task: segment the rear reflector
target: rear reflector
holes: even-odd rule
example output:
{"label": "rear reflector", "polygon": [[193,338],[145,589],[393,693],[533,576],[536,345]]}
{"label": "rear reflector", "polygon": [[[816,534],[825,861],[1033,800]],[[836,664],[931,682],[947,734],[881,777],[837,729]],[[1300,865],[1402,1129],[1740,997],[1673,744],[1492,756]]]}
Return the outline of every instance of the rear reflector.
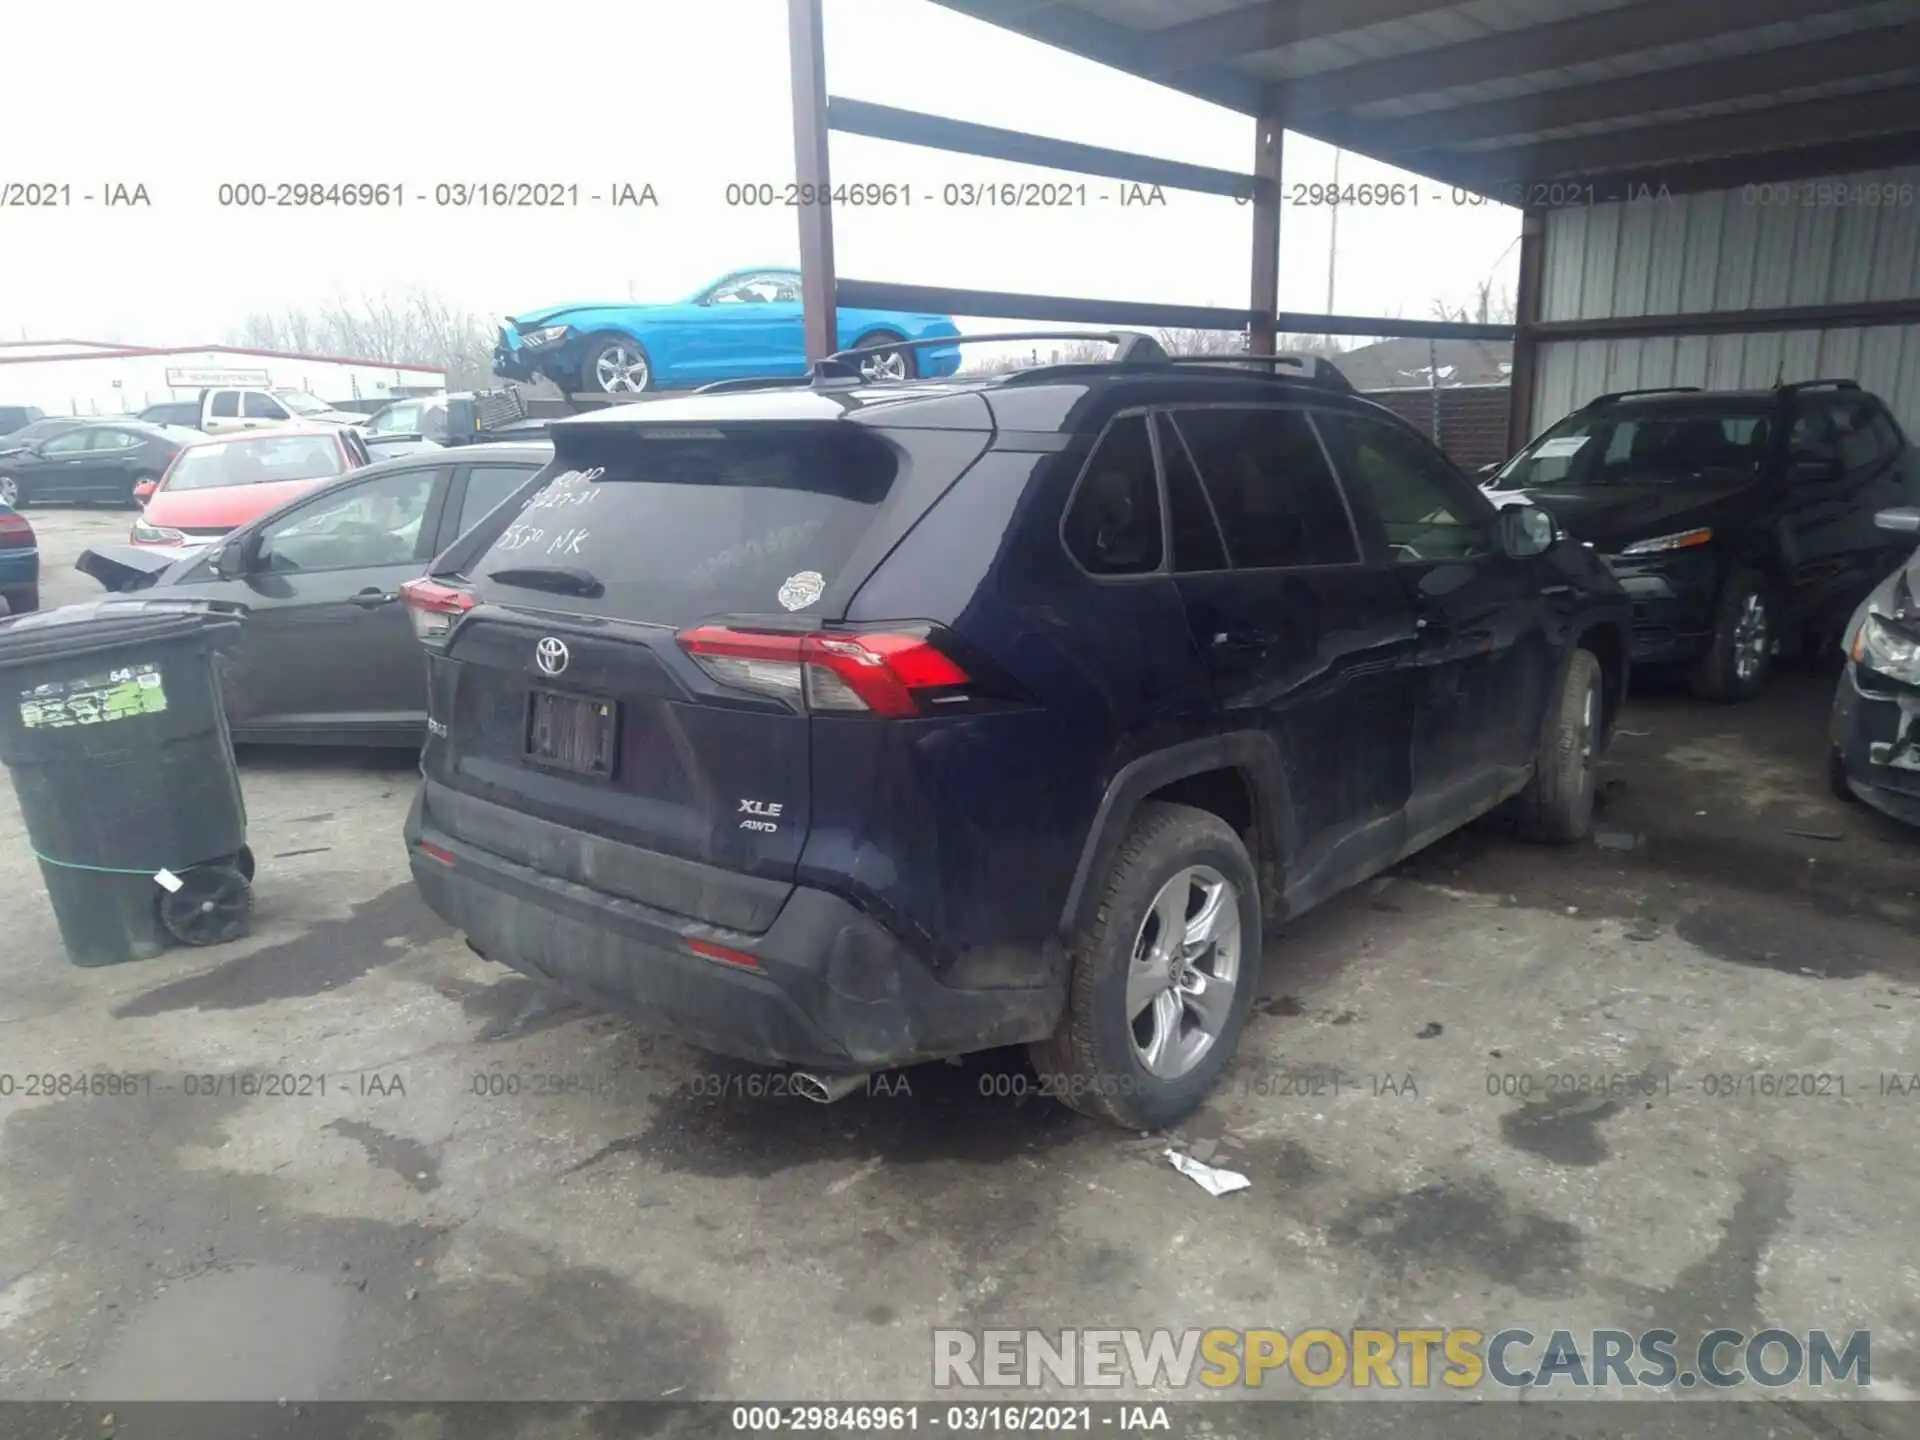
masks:
{"label": "rear reflector", "polygon": [[740,968],[759,969],[759,963],[756,957],[746,952],[695,939],[688,939],[684,942],[689,952]]}
{"label": "rear reflector", "polygon": [[922,635],[894,633],[844,635],[823,633],[799,634],[744,631],[722,626],[702,626],[679,633],[681,647],[720,682],[773,696],[806,711],[866,712],[888,717],[919,714],[918,691],[969,685],[967,673]]}
{"label": "rear reflector", "polygon": [[416,848],[427,857],[443,864],[451,866],[455,863],[455,857],[449,852],[435,845],[425,842],[419,842]]}
{"label": "rear reflector", "polygon": [[460,616],[475,605],[476,598],[471,591],[427,578],[420,578],[402,583],[399,588],[418,638],[424,643],[436,643],[445,639]]}

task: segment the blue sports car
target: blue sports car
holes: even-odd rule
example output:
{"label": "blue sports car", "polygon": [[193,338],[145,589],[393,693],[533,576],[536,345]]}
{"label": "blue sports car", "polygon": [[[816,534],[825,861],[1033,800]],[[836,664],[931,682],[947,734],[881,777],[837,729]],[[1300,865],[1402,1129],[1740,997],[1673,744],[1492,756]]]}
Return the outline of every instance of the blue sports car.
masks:
{"label": "blue sports car", "polygon": [[[786,268],[760,268],[734,271],[682,301],[668,304],[586,303],[556,306],[515,315],[501,328],[494,353],[494,373],[511,380],[549,379],[566,394],[630,394],[659,389],[683,389],[725,379],[801,375],[806,369],[799,271]],[[842,308],[837,315],[839,348],[960,335],[948,316]],[[892,351],[866,358],[863,367],[870,378],[938,377],[953,374],[960,364],[958,348],[945,346]]]}

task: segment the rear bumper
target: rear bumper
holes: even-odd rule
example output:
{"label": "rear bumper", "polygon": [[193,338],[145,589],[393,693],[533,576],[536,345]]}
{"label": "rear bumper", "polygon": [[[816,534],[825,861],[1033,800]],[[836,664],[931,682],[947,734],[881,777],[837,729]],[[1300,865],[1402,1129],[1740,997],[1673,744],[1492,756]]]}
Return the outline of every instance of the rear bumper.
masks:
{"label": "rear bumper", "polygon": [[21,547],[0,551],[0,590],[16,590],[29,588],[37,585],[39,577],[39,557],[36,547]]}
{"label": "rear bumper", "polygon": [[[1848,786],[1861,801],[1900,821],[1920,827],[1920,692],[1881,694],[1861,690],[1856,675],[1856,666],[1849,662],[1837,688],[1831,722],[1831,740],[1841,759]],[[1903,763],[1886,763],[1898,756]]]}
{"label": "rear bumper", "polygon": [[[600,1006],[666,1021],[693,1045],[756,1063],[807,1067],[842,1073],[886,1068],[1042,1038],[1052,1031],[1065,1001],[1060,989],[959,990],[941,984],[917,955],[871,917],[837,895],[796,887],[763,932],[732,931],[551,875],[454,838],[435,826],[423,785],[405,823],[413,880],[428,906],[464,934],[480,954]],[[751,966],[696,953],[689,942],[753,960]]]}

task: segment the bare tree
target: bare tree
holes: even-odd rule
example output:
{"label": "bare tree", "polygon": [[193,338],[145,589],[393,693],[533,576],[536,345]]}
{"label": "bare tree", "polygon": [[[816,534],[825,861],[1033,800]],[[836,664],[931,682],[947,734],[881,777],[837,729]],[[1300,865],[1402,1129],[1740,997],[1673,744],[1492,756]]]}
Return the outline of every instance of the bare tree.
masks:
{"label": "bare tree", "polygon": [[480,316],[428,291],[416,289],[396,297],[380,295],[356,301],[336,300],[314,310],[291,306],[280,312],[252,312],[229,332],[229,343],[307,353],[329,353],[349,358],[389,363],[425,364],[444,371],[450,389],[484,388],[491,384],[492,328]]}
{"label": "bare tree", "polygon": [[1495,291],[1493,278],[1489,277],[1475,287],[1471,305],[1452,305],[1436,298],[1431,307],[1434,318],[1454,323],[1513,324],[1517,318],[1517,309],[1513,294],[1505,288]]}
{"label": "bare tree", "polygon": [[1174,356],[1205,356],[1238,354],[1245,352],[1245,337],[1243,331],[1225,331],[1190,328],[1162,328],[1154,331],[1155,339],[1168,354]]}

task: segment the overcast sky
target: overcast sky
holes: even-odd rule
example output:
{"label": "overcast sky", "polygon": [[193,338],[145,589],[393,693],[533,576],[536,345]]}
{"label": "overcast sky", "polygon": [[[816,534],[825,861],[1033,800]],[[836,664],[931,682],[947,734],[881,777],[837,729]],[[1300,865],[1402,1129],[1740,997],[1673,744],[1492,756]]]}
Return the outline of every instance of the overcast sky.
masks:
{"label": "overcast sky", "polygon": [[[784,0],[656,1],[598,8],[488,7],[410,0],[352,19],[351,12],[200,0],[193,7],[101,2],[10,6],[0,128],[10,139],[0,180],[69,182],[71,209],[0,209],[0,335],[10,339],[67,336],[172,344],[218,339],[247,312],[424,287],[489,316],[598,296],[677,299],[726,269],[798,258],[792,211],[728,206],[728,183],[784,183],[793,176]],[[1250,211],[1228,199],[1168,192],[1164,208],[954,209],[937,203],[948,181],[1083,178],[835,134],[834,180],[909,183],[911,207],[837,213],[836,242],[841,277],[1211,305],[1246,304]],[[1251,168],[1252,120],[997,30],[923,0],[825,0],[829,89],[835,94],[1223,168]],[[1435,299],[1465,304],[1491,271],[1510,289],[1517,262],[1517,211],[1450,205],[1444,188],[1422,181],[1419,209],[1346,210],[1338,230],[1337,311],[1426,318]],[[399,211],[261,211],[221,207],[223,181],[402,181],[407,197]],[[1327,304],[1329,211],[1290,205],[1283,215],[1281,308],[1321,312]],[[579,185],[580,207],[510,211],[435,207],[437,182],[540,180]],[[1334,151],[1290,134],[1285,155],[1288,182],[1331,179]],[[104,209],[79,198],[115,181],[148,187],[150,209]],[[654,186],[658,207],[620,210],[585,200],[622,182]],[[1414,178],[1350,155],[1341,160],[1342,182]],[[1118,183],[1087,178],[1089,193],[1119,191]]]}

